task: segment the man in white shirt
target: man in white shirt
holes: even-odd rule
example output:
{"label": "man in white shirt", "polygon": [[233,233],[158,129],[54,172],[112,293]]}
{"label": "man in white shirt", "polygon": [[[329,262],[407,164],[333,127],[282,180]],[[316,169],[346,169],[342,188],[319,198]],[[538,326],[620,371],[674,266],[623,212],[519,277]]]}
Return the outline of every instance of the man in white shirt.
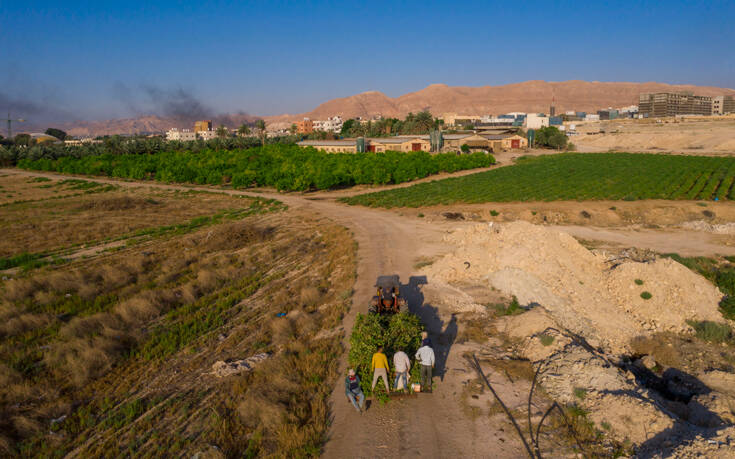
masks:
{"label": "man in white shirt", "polygon": [[434,368],[435,362],[435,357],[433,349],[428,345],[425,344],[420,347],[417,352],[415,357],[421,365],[421,391],[432,392],[432,368]]}
{"label": "man in white shirt", "polygon": [[[411,364],[410,360],[406,353],[399,349],[394,355],[394,366],[396,374],[394,385],[394,390],[404,390],[408,388],[408,374]],[[401,382],[401,386],[399,388],[399,381]]]}

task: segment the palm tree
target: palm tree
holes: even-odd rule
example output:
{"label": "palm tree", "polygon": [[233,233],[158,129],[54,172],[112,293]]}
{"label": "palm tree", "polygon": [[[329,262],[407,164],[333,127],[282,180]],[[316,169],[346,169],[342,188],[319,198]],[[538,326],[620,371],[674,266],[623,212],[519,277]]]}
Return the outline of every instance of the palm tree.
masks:
{"label": "palm tree", "polygon": [[250,134],[251,133],[250,129],[247,125],[243,123],[237,130],[238,135],[241,135],[239,136],[244,137]]}
{"label": "palm tree", "polygon": [[229,131],[228,130],[224,125],[220,125],[216,130],[216,136],[220,138],[225,138],[229,135]]}
{"label": "palm tree", "polygon": [[261,137],[261,142],[263,146],[265,145],[266,131],[266,124],[264,120],[260,119],[258,119],[255,124],[256,127],[259,131],[259,133]]}
{"label": "palm tree", "polygon": [[418,127],[421,133],[429,132],[434,126],[434,120],[430,112],[426,111],[422,111],[415,116],[414,120]]}

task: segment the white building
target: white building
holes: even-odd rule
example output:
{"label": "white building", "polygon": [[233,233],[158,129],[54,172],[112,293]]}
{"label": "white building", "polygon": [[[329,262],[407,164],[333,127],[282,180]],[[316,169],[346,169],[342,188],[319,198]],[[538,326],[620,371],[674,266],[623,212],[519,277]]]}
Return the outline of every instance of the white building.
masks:
{"label": "white building", "polygon": [[545,116],[536,114],[528,114],[525,119],[524,124],[525,129],[538,129],[542,127],[549,127],[549,118]]}
{"label": "white building", "polygon": [[176,128],[172,128],[172,129],[166,132],[166,139],[169,141],[191,141],[196,140],[196,133],[190,130],[186,129],[180,131]]}
{"label": "white building", "polygon": [[313,129],[316,131],[332,132],[337,133],[341,132],[343,124],[343,120],[339,115],[330,117],[325,120],[317,120],[313,121]]}
{"label": "white building", "polygon": [[215,138],[216,136],[216,131],[211,129],[209,130],[203,130],[196,132],[196,134],[200,139],[205,140],[210,140]]}
{"label": "white building", "polygon": [[586,121],[590,121],[595,122],[600,121],[600,117],[599,114],[587,114],[584,119]]}

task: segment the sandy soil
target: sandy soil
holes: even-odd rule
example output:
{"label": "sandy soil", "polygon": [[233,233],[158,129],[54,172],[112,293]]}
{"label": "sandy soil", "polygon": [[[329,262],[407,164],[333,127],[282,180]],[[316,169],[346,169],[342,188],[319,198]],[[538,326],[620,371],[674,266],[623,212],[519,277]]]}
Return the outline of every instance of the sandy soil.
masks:
{"label": "sandy soil", "polygon": [[581,134],[570,138],[580,152],[601,152],[610,150],[640,152],[670,152],[712,155],[728,155],[735,152],[735,115],[727,117],[691,117],[680,120],[665,117],[660,124],[653,120],[618,120],[578,124],[575,129]]}
{"label": "sandy soil", "polygon": [[[442,239],[451,230],[469,225],[471,221],[455,221],[437,218],[426,219],[411,215],[400,216],[399,212],[346,206],[324,196],[320,199],[309,199],[309,195],[257,193],[261,196],[279,199],[291,207],[319,214],[351,229],[358,244],[358,273],[353,306],[342,323],[346,331],[351,330],[356,314],[367,311],[367,298],[372,297],[374,282],[379,275],[399,274],[411,309],[422,317],[434,340],[438,357],[437,371],[443,378],[435,392],[392,402],[385,406],[373,405],[362,417],[346,402],[342,380],[338,381],[334,389],[332,403],[333,424],[324,451],[325,457],[519,457],[525,454],[518,439],[500,417],[474,419],[463,412],[459,399],[463,385],[474,378],[462,356],[463,352],[473,349],[471,344],[457,345],[454,339],[461,330],[452,318],[452,311],[441,302],[435,302],[424,296],[424,290],[434,281],[421,275],[414,265],[418,258],[433,258],[451,251],[451,246]],[[671,233],[648,230],[644,233],[611,227],[600,229],[590,227],[573,226],[559,228],[587,239],[632,246],[654,246],[658,251],[706,255],[723,252],[723,247],[715,235],[689,230],[677,230],[675,238]],[[199,189],[237,195],[253,195],[240,191],[86,178],[90,180],[128,187],[154,187],[166,189]],[[487,372],[503,399],[523,402],[518,388],[488,368]],[[28,176],[60,177],[59,175],[14,170],[2,172]],[[347,368],[344,360],[341,369]]]}

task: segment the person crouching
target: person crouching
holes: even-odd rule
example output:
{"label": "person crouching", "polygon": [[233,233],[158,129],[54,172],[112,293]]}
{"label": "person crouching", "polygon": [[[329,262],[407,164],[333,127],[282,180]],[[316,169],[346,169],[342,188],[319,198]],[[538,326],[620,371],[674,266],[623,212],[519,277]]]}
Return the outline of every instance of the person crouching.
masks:
{"label": "person crouching", "polygon": [[354,369],[349,369],[348,375],[345,380],[345,389],[348,399],[359,413],[363,412],[365,404],[365,397],[360,385],[360,379],[356,374]]}

